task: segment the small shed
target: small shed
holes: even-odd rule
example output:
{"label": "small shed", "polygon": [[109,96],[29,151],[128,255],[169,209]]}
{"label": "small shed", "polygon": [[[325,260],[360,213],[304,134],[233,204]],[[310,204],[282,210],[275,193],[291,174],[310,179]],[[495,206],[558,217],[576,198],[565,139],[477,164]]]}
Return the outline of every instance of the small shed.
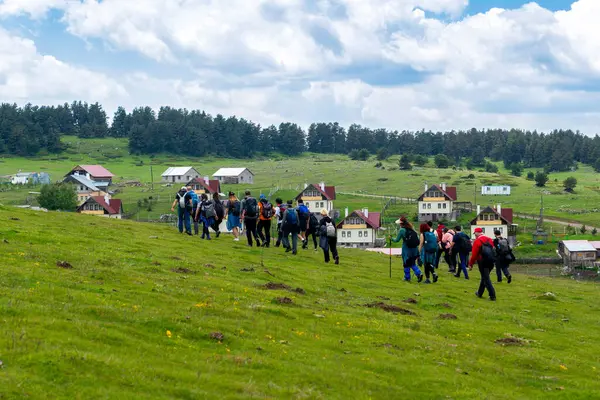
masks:
{"label": "small shed", "polygon": [[558,251],[566,265],[572,266],[573,265],[581,265],[590,264],[596,261],[597,257],[597,250],[588,240],[565,240],[558,243]]}
{"label": "small shed", "polygon": [[213,177],[218,180],[222,184],[253,184],[254,174],[247,168],[221,168],[213,174]]}
{"label": "small shed", "polygon": [[30,172],[20,172],[18,173],[12,177],[11,182],[14,185],[25,185],[31,183],[30,181],[34,173]]}
{"label": "small shed", "polygon": [[511,186],[507,185],[485,185],[487,186],[482,186],[481,191],[481,195],[484,196],[494,195],[495,196],[499,195],[508,196],[511,194]]}
{"label": "small shed", "polygon": [[596,254],[597,260],[600,260],[600,241],[591,241],[590,243],[596,250]]}

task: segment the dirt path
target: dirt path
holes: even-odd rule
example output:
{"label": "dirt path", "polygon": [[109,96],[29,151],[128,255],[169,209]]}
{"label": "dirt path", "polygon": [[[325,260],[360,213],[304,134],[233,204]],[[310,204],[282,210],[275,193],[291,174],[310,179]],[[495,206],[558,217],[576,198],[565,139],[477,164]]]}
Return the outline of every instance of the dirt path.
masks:
{"label": "dirt path", "polygon": [[[549,217],[544,216],[544,222],[547,222],[564,226],[571,226],[576,229],[580,229],[584,224],[588,230],[592,230],[595,228],[594,226],[575,221],[569,220],[560,219]],[[528,214],[515,213],[514,216],[518,218],[536,220],[540,217]],[[596,229],[600,230],[597,226]]]}

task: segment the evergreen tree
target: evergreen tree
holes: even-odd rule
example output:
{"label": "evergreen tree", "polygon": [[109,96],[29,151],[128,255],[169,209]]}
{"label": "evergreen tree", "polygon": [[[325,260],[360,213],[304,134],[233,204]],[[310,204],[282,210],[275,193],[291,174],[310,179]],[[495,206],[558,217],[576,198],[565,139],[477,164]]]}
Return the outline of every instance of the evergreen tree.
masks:
{"label": "evergreen tree", "polygon": [[577,179],[573,177],[569,177],[563,181],[563,186],[565,191],[572,193],[577,185]]}
{"label": "evergreen tree", "polygon": [[449,167],[450,165],[450,161],[447,156],[442,154],[435,155],[434,162],[437,168],[444,169]]}
{"label": "evergreen tree", "polygon": [[71,184],[59,183],[57,184],[43,185],[41,189],[40,194],[38,197],[38,202],[40,206],[49,210],[53,210],[74,211],[77,206],[77,195],[75,189]]}
{"label": "evergreen tree", "polygon": [[536,186],[540,187],[544,187],[546,184],[549,178],[547,174],[545,172],[539,171],[535,174],[535,178]]}
{"label": "evergreen tree", "polygon": [[407,154],[403,154],[400,159],[399,162],[399,168],[402,170],[411,170],[412,168],[410,158]]}
{"label": "evergreen tree", "polygon": [[523,167],[521,163],[513,163],[510,167],[511,171],[511,175],[518,177],[522,176],[523,171]]}

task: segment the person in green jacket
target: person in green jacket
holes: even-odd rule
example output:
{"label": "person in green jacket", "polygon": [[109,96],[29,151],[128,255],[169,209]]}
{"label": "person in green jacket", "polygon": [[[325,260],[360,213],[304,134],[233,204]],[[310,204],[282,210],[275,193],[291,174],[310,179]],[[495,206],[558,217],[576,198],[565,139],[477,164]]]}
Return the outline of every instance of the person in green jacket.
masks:
{"label": "person in green jacket", "polygon": [[411,268],[417,278],[419,283],[423,281],[423,275],[416,263],[416,262],[419,257],[419,236],[414,229],[412,224],[404,217],[401,218],[395,222],[400,225],[401,228],[396,238],[394,239],[390,237],[392,241],[396,243],[401,240],[403,241],[402,248],[402,255],[404,266],[404,280],[410,283],[411,277]]}

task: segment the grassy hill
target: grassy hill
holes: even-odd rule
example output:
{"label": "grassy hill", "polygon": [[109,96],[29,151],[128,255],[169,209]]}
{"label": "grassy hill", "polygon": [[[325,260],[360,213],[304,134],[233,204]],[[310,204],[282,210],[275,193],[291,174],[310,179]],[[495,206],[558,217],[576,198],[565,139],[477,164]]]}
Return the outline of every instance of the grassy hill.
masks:
{"label": "grassy hill", "polygon": [[[498,303],[475,298],[478,273],[468,282],[443,275],[437,285],[402,283],[400,260],[394,259],[393,279],[388,278],[388,257],[343,249],[340,266],[322,264],[321,254],[303,250],[298,257],[283,254],[280,249],[250,249],[226,236],[210,242],[181,236],[166,227],[64,213],[37,213],[0,206],[0,398],[67,399],[109,398],[130,399],[210,398],[389,399],[529,399],[533,398],[588,399],[597,396],[600,362],[598,285],[567,280],[517,276],[511,285],[497,285]],[[265,289],[269,282],[287,285],[280,290]],[[385,311],[379,303],[398,307],[397,312]],[[556,298],[542,296],[551,291]]]}

